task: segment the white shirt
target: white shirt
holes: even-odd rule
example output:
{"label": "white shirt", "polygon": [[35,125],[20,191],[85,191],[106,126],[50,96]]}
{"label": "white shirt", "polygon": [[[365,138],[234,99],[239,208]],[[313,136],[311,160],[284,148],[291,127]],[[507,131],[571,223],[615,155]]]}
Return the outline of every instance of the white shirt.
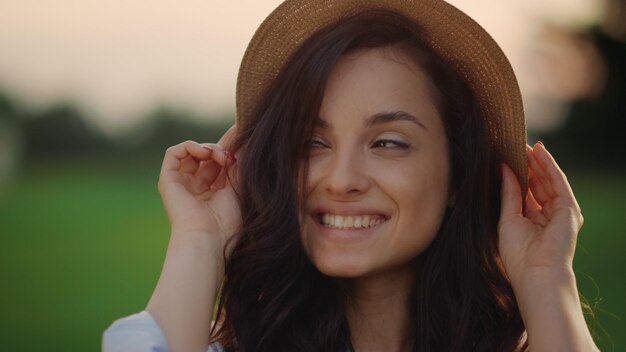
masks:
{"label": "white shirt", "polygon": [[[119,319],[112,323],[103,333],[102,346],[102,352],[169,352],[168,344],[164,334],[152,316],[146,311],[145,311]],[[226,352],[222,345],[218,343],[213,343],[207,346],[207,352]]]}

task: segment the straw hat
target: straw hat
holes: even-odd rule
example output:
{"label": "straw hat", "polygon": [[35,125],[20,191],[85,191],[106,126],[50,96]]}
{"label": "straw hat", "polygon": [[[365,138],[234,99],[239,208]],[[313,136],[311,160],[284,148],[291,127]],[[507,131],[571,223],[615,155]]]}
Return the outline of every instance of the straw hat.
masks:
{"label": "straw hat", "polygon": [[293,53],[309,38],[322,28],[367,10],[386,10],[395,12],[415,22],[428,33],[422,40],[432,50],[451,64],[458,74],[464,78],[477,99],[489,132],[490,145],[500,161],[507,163],[517,175],[525,195],[527,188],[526,130],[521,95],[517,81],[509,61],[492,37],[478,24],[468,16],[453,6],[441,0],[287,0],[272,12],[257,30],[247,48],[239,70],[236,95],[237,120],[249,119],[266,90]]}

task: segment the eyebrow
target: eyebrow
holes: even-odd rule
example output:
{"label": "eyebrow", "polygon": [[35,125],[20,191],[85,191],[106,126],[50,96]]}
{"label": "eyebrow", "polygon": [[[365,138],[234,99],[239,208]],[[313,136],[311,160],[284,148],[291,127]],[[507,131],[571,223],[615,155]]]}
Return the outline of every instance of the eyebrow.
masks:
{"label": "eyebrow", "polygon": [[385,112],[381,112],[371,116],[366,121],[366,127],[369,127],[395,121],[410,121],[427,130],[426,126],[421,123],[416,117],[409,113],[404,111],[398,110],[400,111]]}
{"label": "eyebrow", "polygon": [[[371,127],[382,124],[397,121],[408,121],[414,123],[419,126],[426,130],[427,130],[426,126],[413,115],[405,111],[399,110],[398,111],[380,112],[373,115],[368,118],[365,122],[365,127]],[[319,117],[316,123],[317,127],[324,129],[329,128],[329,123],[321,117]]]}

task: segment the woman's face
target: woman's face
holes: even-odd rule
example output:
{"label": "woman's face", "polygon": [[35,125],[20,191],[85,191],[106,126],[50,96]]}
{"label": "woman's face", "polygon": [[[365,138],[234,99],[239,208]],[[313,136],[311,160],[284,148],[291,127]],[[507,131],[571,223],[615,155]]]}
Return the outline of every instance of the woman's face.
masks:
{"label": "woman's face", "polygon": [[418,66],[401,53],[387,49],[369,49],[342,56],[330,75],[321,107],[319,121],[311,141],[306,201],[306,212],[303,223],[302,240],[304,248],[310,259],[321,272],[329,276],[354,278],[383,273],[403,268],[414,258],[427,248],[438,232],[449,199],[450,167],[444,126],[430,93],[430,81]]}

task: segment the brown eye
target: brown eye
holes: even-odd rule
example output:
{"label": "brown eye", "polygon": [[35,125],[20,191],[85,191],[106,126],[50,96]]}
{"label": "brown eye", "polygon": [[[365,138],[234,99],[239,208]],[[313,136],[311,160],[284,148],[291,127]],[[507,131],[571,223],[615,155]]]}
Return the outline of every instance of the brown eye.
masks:
{"label": "brown eye", "polygon": [[315,137],[311,139],[310,139],[307,145],[308,145],[309,149],[319,148],[323,148],[328,146],[320,139],[321,138]]}
{"label": "brown eye", "polygon": [[407,143],[399,141],[388,139],[382,139],[374,142],[372,145],[373,148],[385,148],[383,149],[392,148],[407,149],[410,147]]}

